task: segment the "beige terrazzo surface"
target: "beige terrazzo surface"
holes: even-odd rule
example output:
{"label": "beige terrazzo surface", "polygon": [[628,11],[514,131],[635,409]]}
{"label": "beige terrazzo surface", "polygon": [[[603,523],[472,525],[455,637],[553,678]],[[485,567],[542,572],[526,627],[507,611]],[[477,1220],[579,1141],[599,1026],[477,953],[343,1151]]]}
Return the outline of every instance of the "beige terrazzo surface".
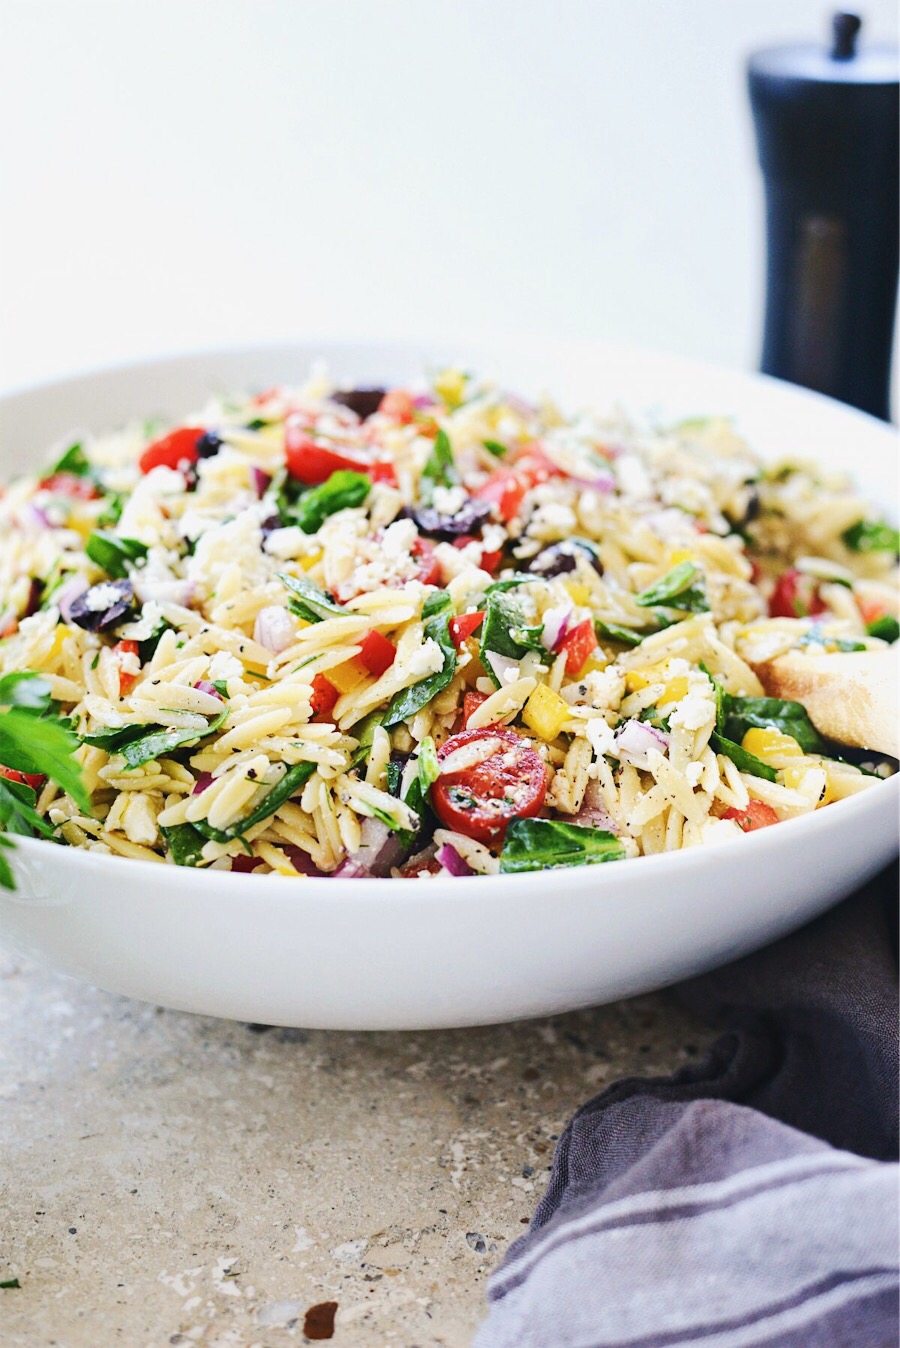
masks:
{"label": "beige terrazzo surface", "polygon": [[454,1032],[356,1034],[265,1029],[164,1011],[84,987],[0,952],[0,1282],[17,1276],[20,1288],[0,1289],[0,1342],[4,1348],[162,1348],[177,1344],[221,1348],[276,1348],[313,1341],[309,1307],[336,1301],[334,1345],[465,1348],[483,1315],[486,1277],[529,1216],[544,1186],[556,1136],[575,1107],[621,1074],[666,1071],[695,1054],[711,1036],[662,995],[548,1020]]}

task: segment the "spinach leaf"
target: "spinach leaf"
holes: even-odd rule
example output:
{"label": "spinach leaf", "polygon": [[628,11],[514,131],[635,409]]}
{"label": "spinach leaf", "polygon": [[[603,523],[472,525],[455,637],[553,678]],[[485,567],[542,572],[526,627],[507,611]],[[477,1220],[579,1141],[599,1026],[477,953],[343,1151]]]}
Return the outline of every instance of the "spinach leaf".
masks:
{"label": "spinach leaf", "polygon": [[424,601],[421,615],[424,623],[432,618],[449,612],[452,617],[453,602],[446,590],[439,589],[430,593]]}
{"label": "spinach leaf", "polygon": [[890,643],[897,641],[900,636],[900,624],[894,616],[882,616],[867,624],[867,635],[877,637]]}
{"label": "spinach leaf", "polygon": [[91,465],[84,453],[83,448],[80,442],[76,442],[68,448],[50,470],[49,476],[59,473],[67,473],[80,477],[87,477],[92,475]]}
{"label": "spinach leaf", "polygon": [[144,736],[150,728],[146,722],[138,725],[130,725],[118,728],[109,728],[80,736],[81,742],[104,750],[110,754],[116,752],[122,747],[138,740]]}
{"label": "spinach leaf", "polygon": [[427,736],[420,742],[418,756],[418,772],[417,779],[425,797],[430,787],[437,779],[440,771],[434,741],[431,736]]}
{"label": "spinach leaf", "polygon": [[496,593],[504,593],[523,584],[532,583],[541,578],[535,575],[522,573],[516,573],[509,577],[492,582],[484,591],[485,599]]}
{"label": "spinach leaf", "polygon": [[188,727],[173,728],[155,727],[140,737],[122,745],[117,750],[125,760],[127,768],[133,769],[167,754],[180,747],[194,743],[218,730],[227,718],[229,711],[227,707],[209,722],[204,730]]}
{"label": "spinach leaf", "polygon": [[777,771],[744,749],[737,743],[715,732],[710,736],[710,744],[714,751],[731,759],[741,772],[745,772],[772,782],[777,782]]}
{"label": "spinach leaf", "polygon": [[127,494],[123,492],[107,492],[104,501],[104,509],[96,520],[101,529],[117,524],[122,514],[127,498]]}
{"label": "spinach leaf", "polygon": [[273,814],[301,788],[316,770],[317,764],[310,762],[302,762],[291,767],[277,783],[271,787],[260,801],[248,815],[234,824],[223,830],[215,829],[204,821],[197,821],[194,826],[207,838],[222,843],[241,838],[245,832]]}
{"label": "spinach leaf", "polygon": [[318,622],[336,616],[355,616],[336,603],[328,594],[310,581],[280,573],[278,577],[291,592],[292,597],[289,601],[289,607],[292,613],[310,622]]}
{"label": "spinach leaf", "polygon": [[595,632],[599,640],[604,638],[619,642],[630,647],[636,647],[648,636],[653,633],[649,630],[641,631],[624,627],[618,624],[606,622],[596,617],[594,623]]}
{"label": "spinach leaf", "polygon": [[88,557],[104,570],[110,576],[117,579],[124,579],[128,576],[127,563],[133,563],[145,559],[148,553],[148,546],[137,540],[129,538],[122,538],[102,530],[98,530],[90,534],[85,547]]}
{"label": "spinach leaf", "polygon": [[798,702],[772,698],[744,698],[726,694],[724,701],[724,736],[739,744],[748,729],[754,727],[777,729],[794,738],[806,753],[827,754],[826,745],[811,721],[804,707]]}
{"label": "spinach leaf", "polygon": [[358,739],[359,743],[348,764],[348,772],[368,759],[373,743],[375,730],[382,724],[382,712],[376,711],[371,713],[353,727],[354,737]]}
{"label": "spinach leaf", "polygon": [[178,866],[197,867],[202,861],[202,849],[208,839],[190,823],[160,828],[172,860]]}
{"label": "spinach leaf", "polygon": [[435,486],[452,486],[459,483],[459,475],[457,471],[450,441],[444,430],[439,428],[436,436],[433,449],[422,471],[419,487],[421,500],[426,505],[430,505],[433,500]]}
{"label": "spinach leaf", "polygon": [[625,847],[612,832],[555,820],[516,818],[509,824],[500,857],[500,873],[517,873],[561,866],[595,864],[625,858]]}
{"label": "spinach leaf", "polygon": [[900,549],[900,533],[884,522],[861,520],[843,532],[842,539],[850,550],[858,553],[881,552],[890,552],[897,553]]}
{"label": "spinach leaf", "polygon": [[482,441],[483,447],[493,456],[499,458],[504,458],[508,451],[508,447],[497,441],[492,439],[486,439]]}
{"label": "spinach leaf", "polygon": [[481,630],[480,657],[485,668],[496,686],[500,688],[500,682],[492,668],[488,656],[489,651],[520,661],[530,647],[518,638],[525,637],[535,630],[526,628],[524,611],[518,601],[511,595],[495,591],[487,596],[485,615]]}
{"label": "spinach leaf", "polygon": [[16,782],[0,777],[0,825],[7,832],[27,836],[38,834],[45,837],[53,836],[53,828],[37,812],[35,808],[37,797],[36,791],[25,783]]}
{"label": "spinach leaf", "polygon": [[682,611],[699,612],[710,611],[703,574],[700,568],[692,561],[684,561],[677,565],[659,580],[635,596],[634,602],[641,607],[666,606]]}
{"label": "spinach leaf", "polygon": [[316,533],[326,518],[337,511],[361,505],[365,501],[371,490],[371,479],[363,473],[342,470],[333,473],[326,481],[303,494],[293,511],[293,517],[301,529],[308,534]]}
{"label": "spinach leaf", "polygon": [[[389,729],[407,719],[423,707],[450,682],[456,672],[457,662],[457,651],[449,632],[449,623],[453,613],[453,604],[446,592],[438,592],[442,597],[441,606],[424,626],[424,636],[435,641],[443,652],[443,663],[439,670],[396,694],[389,705],[383,721],[384,728]],[[423,609],[423,617],[429,603],[436,596],[430,596]]]}

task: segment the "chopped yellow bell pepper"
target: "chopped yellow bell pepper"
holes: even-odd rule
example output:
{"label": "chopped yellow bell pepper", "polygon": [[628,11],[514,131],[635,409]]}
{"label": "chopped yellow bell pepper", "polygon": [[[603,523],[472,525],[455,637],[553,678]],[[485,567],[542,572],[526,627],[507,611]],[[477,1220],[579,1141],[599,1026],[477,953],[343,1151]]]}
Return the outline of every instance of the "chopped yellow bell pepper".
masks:
{"label": "chopped yellow bell pepper", "polygon": [[351,691],[361,682],[370,676],[368,669],[357,659],[351,659],[343,664],[325,671],[323,676],[342,693],[347,693]]}
{"label": "chopped yellow bell pepper", "polygon": [[692,562],[696,560],[694,554],[687,549],[672,549],[669,554],[669,567],[672,568],[684,562],[688,561]]}
{"label": "chopped yellow bell pepper", "polygon": [[689,686],[688,679],[686,676],[677,676],[666,683],[664,692],[662,696],[659,700],[660,704],[679,701],[687,695]]}
{"label": "chopped yellow bell pepper", "polygon": [[571,714],[569,706],[561,696],[542,683],[536,688],[529,698],[523,711],[523,720],[537,736],[547,742],[554,741]]}
{"label": "chopped yellow bell pepper", "polygon": [[745,734],[742,741],[742,748],[770,766],[777,768],[783,766],[783,761],[803,757],[803,750],[795,739],[774,728],[751,727]]}
{"label": "chopped yellow bell pepper", "polygon": [[306,571],[310,571],[322,559],[322,550],[318,550],[308,556],[304,556],[299,559],[299,565]]}
{"label": "chopped yellow bell pepper", "polygon": [[589,605],[591,596],[591,592],[588,586],[582,582],[574,581],[564,581],[564,586],[575,604],[581,606]]}

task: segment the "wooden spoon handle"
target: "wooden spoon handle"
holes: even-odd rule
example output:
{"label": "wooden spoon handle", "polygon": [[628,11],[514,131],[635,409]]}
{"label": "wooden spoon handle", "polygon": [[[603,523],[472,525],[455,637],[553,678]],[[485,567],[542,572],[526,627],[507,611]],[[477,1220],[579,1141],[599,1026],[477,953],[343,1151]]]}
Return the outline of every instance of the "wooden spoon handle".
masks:
{"label": "wooden spoon handle", "polygon": [[800,702],[821,734],[839,743],[900,757],[900,725],[898,721],[898,688],[900,669],[900,646],[896,645],[885,651],[825,654],[818,656],[792,652],[753,666],[768,695]]}

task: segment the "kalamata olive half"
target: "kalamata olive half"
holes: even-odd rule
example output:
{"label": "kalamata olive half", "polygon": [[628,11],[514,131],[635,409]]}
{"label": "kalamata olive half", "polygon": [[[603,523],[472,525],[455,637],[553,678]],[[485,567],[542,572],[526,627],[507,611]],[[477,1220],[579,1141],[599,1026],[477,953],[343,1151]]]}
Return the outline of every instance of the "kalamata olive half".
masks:
{"label": "kalamata olive half", "polygon": [[429,506],[411,506],[404,513],[413,519],[422,534],[434,538],[447,541],[457,537],[476,534],[491,514],[492,506],[490,502],[477,500],[473,498],[466,501],[454,515],[446,515]]}
{"label": "kalamata olive half", "polygon": [[215,456],[222,447],[223,441],[219,435],[213,431],[207,431],[198,438],[196,445],[197,454],[201,458],[209,458]]}
{"label": "kalamata olive half", "polygon": [[377,411],[386,392],[383,387],[369,386],[363,386],[355,388],[335,391],[331,396],[331,401],[345,407],[354,412],[361,420],[365,420]]}
{"label": "kalamata olive half", "polygon": [[598,574],[603,575],[602,565],[594,549],[588,544],[577,539],[570,539],[551,545],[541,551],[528,563],[527,570],[535,574],[547,579],[571,572],[576,569],[578,555],[585,557]]}
{"label": "kalamata olive half", "polygon": [[91,587],[72,601],[69,607],[71,621],[85,630],[95,632],[114,627],[132,611],[134,596],[133,587],[128,579],[105,581]]}

